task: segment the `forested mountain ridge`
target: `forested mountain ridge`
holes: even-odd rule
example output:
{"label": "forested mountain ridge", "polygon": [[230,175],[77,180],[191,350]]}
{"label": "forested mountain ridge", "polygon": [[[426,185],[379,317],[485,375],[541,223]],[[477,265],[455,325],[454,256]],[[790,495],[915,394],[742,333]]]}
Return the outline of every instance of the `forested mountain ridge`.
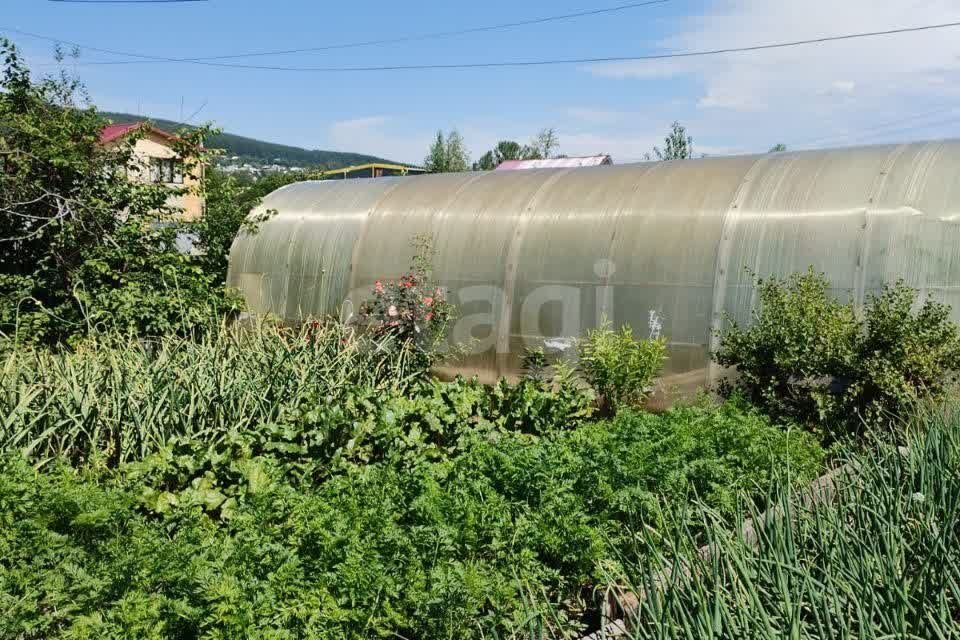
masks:
{"label": "forested mountain ridge", "polygon": [[[365,154],[325,150],[311,150],[297,147],[273,143],[225,132],[210,138],[206,142],[207,147],[223,149],[227,158],[237,156],[239,160],[261,164],[276,164],[291,167],[324,167],[333,168],[371,162],[391,162],[382,158]],[[171,132],[178,130],[185,125],[173,121],[145,116],[113,112],[100,112],[103,116],[114,123],[121,124],[148,120],[160,129]]]}

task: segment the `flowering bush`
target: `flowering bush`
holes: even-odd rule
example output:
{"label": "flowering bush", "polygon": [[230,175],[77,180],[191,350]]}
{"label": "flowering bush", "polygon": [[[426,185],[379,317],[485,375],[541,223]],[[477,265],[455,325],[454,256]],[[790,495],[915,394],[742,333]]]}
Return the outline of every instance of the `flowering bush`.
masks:
{"label": "flowering bush", "polygon": [[393,337],[398,348],[412,347],[417,355],[429,362],[445,335],[447,326],[454,313],[454,306],[447,301],[444,290],[432,279],[432,242],[428,236],[417,236],[414,240],[414,245],[417,250],[411,269],[396,280],[377,280],[373,285],[371,298],[362,304],[359,310],[359,322],[375,334]]}

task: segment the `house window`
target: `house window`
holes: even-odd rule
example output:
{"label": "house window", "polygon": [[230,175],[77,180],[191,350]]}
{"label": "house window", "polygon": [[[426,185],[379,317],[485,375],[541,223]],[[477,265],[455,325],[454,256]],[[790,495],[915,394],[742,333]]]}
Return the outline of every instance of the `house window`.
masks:
{"label": "house window", "polygon": [[174,158],[151,158],[150,169],[151,167],[151,180],[156,183],[179,184],[183,184],[183,176],[179,161]]}

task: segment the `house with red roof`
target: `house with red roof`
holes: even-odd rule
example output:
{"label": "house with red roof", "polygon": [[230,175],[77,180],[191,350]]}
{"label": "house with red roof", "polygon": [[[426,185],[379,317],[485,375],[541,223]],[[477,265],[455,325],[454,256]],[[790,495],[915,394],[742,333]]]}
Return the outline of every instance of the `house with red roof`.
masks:
{"label": "house with red roof", "polygon": [[204,200],[198,189],[203,169],[201,165],[185,171],[185,166],[194,163],[185,163],[176,150],[176,136],[150,125],[146,121],[123,124],[112,124],[105,127],[100,134],[100,144],[107,148],[119,146],[135,132],[141,133],[134,143],[133,160],[128,168],[128,177],[133,180],[163,184],[173,188],[189,188],[189,193],[171,197],[170,205],[182,209],[181,218],[187,221],[196,220],[203,216],[205,205]]}

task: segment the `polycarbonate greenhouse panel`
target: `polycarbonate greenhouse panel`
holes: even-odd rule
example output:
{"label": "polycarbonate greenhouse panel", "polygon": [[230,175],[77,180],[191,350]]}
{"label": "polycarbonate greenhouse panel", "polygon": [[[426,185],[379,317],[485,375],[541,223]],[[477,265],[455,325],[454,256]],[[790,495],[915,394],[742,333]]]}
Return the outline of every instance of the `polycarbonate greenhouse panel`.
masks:
{"label": "polycarbonate greenhouse panel", "polygon": [[664,381],[684,392],[706,384],[718,375],[708,355],[727,317],[747,323],[757,303],[753,276],[786,275],[812,267],[826,273],[838,295],[862,305],[870,293],[899,278],[955,308],[954,319],[960,319],[960,143],[953,141],[597,167],[432,175],[398,178],[310,182],[289,185],[269,195],[258,212],[277,211],[256,233],[241,233],[231,251],[229,283],[241,290],[251,310],[297,322],[312,316],[349,316],[368,295],[375,280],[396,278],[409,268],[414,252],[411,241],[417,233],[431,234],[436,252],[435,274],[461,313],[451,330],[452,342],[471,342],[473,355],[454,369],[488,378],[517,373],[524,346],[559,347],[606,320],[646,336],[652,313],[671,346]]}

